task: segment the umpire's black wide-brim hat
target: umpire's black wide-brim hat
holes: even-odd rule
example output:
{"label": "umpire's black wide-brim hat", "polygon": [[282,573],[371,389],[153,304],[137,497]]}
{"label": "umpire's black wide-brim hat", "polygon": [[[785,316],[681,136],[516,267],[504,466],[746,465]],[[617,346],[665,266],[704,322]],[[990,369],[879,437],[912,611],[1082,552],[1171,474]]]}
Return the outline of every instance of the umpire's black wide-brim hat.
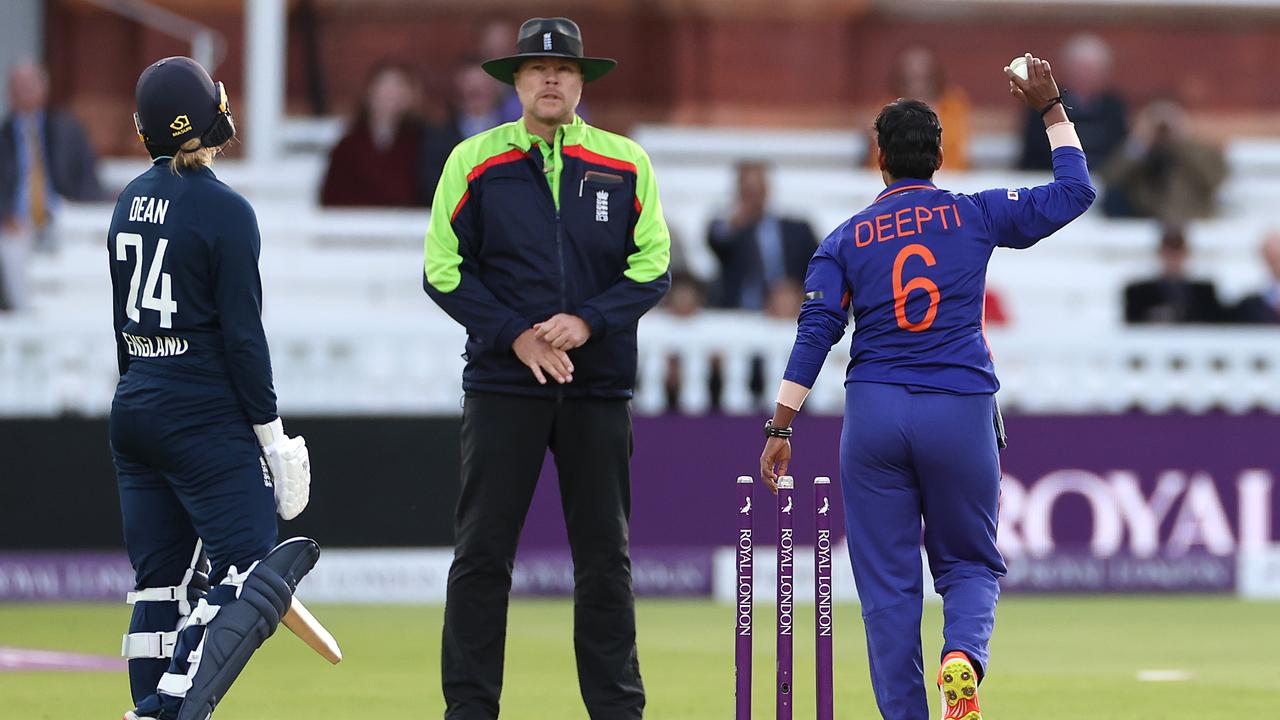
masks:
{"label": "umpire's black wide-brim hat", "polygon": [[481,64],[484,70],[499,81],[513,85],[515,72],[524,61],[531,58],[548,57],[561,57],[573,59],[580,64],[584,82],[590,82],[603,76],[618,64],[613,59],[584,56],[580,29],[577,24],[567,18],[557,17],[553,18],[532,18],[522,24],[517,37],[517,53],[510,56],[489,60]]}

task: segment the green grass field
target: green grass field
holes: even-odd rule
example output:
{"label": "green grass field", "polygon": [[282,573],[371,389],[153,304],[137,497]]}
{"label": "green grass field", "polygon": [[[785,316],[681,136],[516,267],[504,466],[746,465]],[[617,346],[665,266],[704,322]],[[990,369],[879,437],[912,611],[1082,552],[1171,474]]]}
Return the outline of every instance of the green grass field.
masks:
{"label": "green grass field", "polygon": [[[1174,598],[1057,599],[1011,598],[1002,603],[993,648],[994,667],[982,693],[985,714],[992,720],[1071,720],[1105,718],[1216,720],[1273,717],[1280,688],[1280,664],[1275,659],[1280,637],[1280,606],[1220,598],[1178,597]],[[283,629],[261,650],[218,711],[218,720],[333,720],[355,718],[440,718],[443,710],[438,674],[441,607],[378,607],[320,606],[312,608],[341,641],[347,660],[332,668]],[[649,702],[646,716],[658,720],[720,720],[733,715],[732,608],[701,601],[642,601],[639,607],[640,658]],[[586,718],[578,697],[571,645],[571,605],[565,601],[518,601],[512,605],[502,718],[513,720]],[[115,719],[130,706],[123,673],[22,673],[0,673],[0,717],[26,720]],[[130,612],[125,605],[0,605],[0,646],[111,654]],[[855,606],[837,606],[836,713],[838,718],[878,718],[870,693],[860,619]],[[755,717],[773,717],[773,606],[757,606]],[[798,611],[796,651],[796,718],[813,717],[812,607]],[[939,608],[928,606],[924,631],[927,664],[936,663],[940,629]],[[1138,670],[1186,670],[1192,678],[1181,682],[1139,682]]]}

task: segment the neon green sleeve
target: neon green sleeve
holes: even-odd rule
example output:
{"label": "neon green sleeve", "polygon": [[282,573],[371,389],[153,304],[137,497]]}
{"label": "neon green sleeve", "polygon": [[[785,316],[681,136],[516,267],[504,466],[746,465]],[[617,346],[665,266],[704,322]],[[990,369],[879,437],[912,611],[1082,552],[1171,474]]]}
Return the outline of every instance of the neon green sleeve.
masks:
{"label": "neon green sleeve", "polygon": [[454,149],[446,161],[433,200],[429,226],[425,239],[424,258],[424,271],[426,280],[436,291],[448,293],[456,289],[461,281],[460,267],[462,260],[459,250],[459,237],[453,225],[461,215],[464,232],[469,229],[470,213],[462,214],[469,194],[467,175],[468,171],[458,147]]}
{"label": "neon green sleeve", "polygon": [[651,282],[666,274],[670,261],[670,235],[663,212],[656,180],[649,157],[639,146],[635,146],[636,152],[637,179],[636,196],[639,215],[634,232],[634,240],[637,250],[628,257],[628,268],[624,273],[627,278],[639,283]]}

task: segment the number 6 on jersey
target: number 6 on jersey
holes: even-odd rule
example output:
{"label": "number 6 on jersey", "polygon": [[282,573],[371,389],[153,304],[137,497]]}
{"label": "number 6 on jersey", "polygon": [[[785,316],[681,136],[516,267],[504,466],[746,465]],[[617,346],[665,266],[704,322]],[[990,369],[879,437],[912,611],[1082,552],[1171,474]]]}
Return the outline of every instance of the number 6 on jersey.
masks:
{"label": "number 6 on jersey", "polygon": [[[178,306],[172,295],[172,279],[169,273],[161,272],[168,243],[167,238],[159,238],[155,256],[151,262],[144,291],[141,300],[141,309],[155,310],[160,313],[159,327],[166,329],[172,329],[172,317],[178,310]],[[141,314],[138,302],[140,280],[143,267],[143,239],[140,234],[120,232],[117,236],[115,259],[119,261],[128,261],[128,247],[133,247],[135,263],[131,277],[128,297],[125,308],[128,318],[137,323],[141,323]],[[160,294],[156,295],[156,286],[160,284]]]}
{"label": "number 6 on jersey", "polygon": [[[907,259],[913,256],[920,256],[929,268],[937,264],[934,255],[926,245],[915,243],[906,246],[901,250],[895,259],[892,276],[895,313],[899,327],[910,332],[921,332],[931,327],[935,319],[940,301],[940,291],[936,283],[923,276],[913,278],[903,286],[902,281],[903,269]],[[908,320],[906,313],[906,304],[909,294],[917,289],[928,293],[930,300],[925,316],[920,322],[913,323]]]}

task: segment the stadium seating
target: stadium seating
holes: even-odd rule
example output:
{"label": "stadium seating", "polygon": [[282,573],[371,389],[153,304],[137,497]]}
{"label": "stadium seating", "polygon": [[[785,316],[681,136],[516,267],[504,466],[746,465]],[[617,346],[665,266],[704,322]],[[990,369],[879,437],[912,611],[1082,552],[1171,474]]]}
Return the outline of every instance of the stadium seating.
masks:
{"label": "stadium seating", "polygon": [[[457,412],[463,332],[421,293],[421,242],[429,216],[426,210],[322,210],[313,201],[325,161],[312,147],[267,170],[228,160],[218,163],[219,176],[252,197],[262,227],[265,310],[282,402],[292,412],[400,413]],[[1154,271],[1155,228],[1146,221],[1114,221],[1094,211],[1030,251],[998,250],[991,265],[990,286],[1000,294],[1012,322],[990,334],[1009,405],[1030,411],[1205,410],[1280,409],[1280,364],[1271,357],[1280,333],[1269,328],[1129,329],[1122,325],[1121,294],[1125,283]],[[33,309],[0,320],[0,415],[105,412],[115,378],[103,236],[112,208],[97,204],[67,207],[60,218],[61,249],[33,257]],[[774,203],[780,211],[808,218],[822,234],[862,207],[883,188],[878,175],[858,167],[859,144],[846,133],[749,131],[646,127],[636,132],[653,157],[669,222],[694,274],[710,279],[716,268],[702,241],[706,223],[731,195],[734,159],[750,157],[771,160]],[[695,413],[708,407],[708,357],[720,356],[725,374],[724,409],[730,412],[756,411],[746,386],[750,357],[764,357],[767,378],[780,376],[795,325],[742,314],[706,312],[685,320],[654,314],[643,323],[639,411],[663,411],[668,355],[676,355],[683,369],[679,408]],[[1280,192],[1280,145],[1244,140],[1229,152],[1235,170],[1223,193],[1222,217],[1192,225],[1193,271],[1216,281],[1225,301],[1232,301],[1265,282],[1256,246],[1272,221],[1268,205]],[[961,191],[1039,184],[1045,175],[984,170],[938,176],[939,184]],[[838,347],[810,402],[819,411],[838,412],[846,348]],[[104,173],[109,186],[121,187],[144,166],[136,160],[108,161]],[[987,140],[988,154],[999,157],[1001,139]]]}

